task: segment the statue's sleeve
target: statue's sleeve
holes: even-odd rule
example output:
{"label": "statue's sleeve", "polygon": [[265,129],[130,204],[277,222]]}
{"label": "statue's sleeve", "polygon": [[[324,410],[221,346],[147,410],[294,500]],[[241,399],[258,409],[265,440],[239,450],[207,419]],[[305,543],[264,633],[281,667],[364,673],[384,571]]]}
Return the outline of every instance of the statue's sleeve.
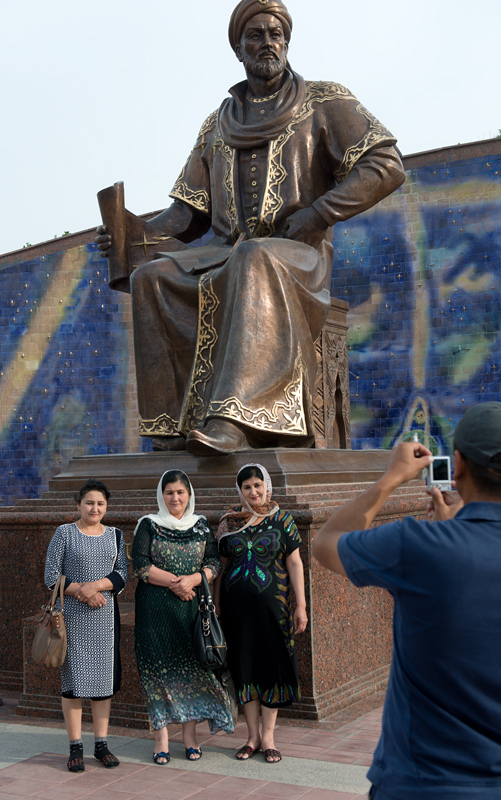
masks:
{"label": "statue's sleeve", "polygon": [[320,135],[324,146],[325,162],[332,171],[332,176],[337,185],[316,200],[312,205],[329,226],[349,218],[373,206],[400,186],[406,180],[402,163],[395,147],[396,139],[345,87],[332,84],[332,98],[320,103],[318,107]]}
{"label": "statue's sleeve", "polygon": [[211,216],[211,203],[210,176],[205,154],[207,147],[211,147],[211,139],[216,126],[217,112],[213,112],[203,123],[192,151],[170,194],[173,199],[182,201],[202,213]]}

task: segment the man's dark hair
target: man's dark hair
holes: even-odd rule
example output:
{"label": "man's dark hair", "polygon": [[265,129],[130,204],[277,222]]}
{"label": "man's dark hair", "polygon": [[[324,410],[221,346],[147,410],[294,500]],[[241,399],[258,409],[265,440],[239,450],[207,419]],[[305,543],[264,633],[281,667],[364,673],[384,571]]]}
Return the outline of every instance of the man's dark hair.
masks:
{"label": "man's dark hair", "polygon": [[[462,454],[476,490],[483,494],[495,497],[501,502],[501,452],[493,456],[490,460],[492,467],[481,466]],[[454,444],[454,450],[458,448]]]}

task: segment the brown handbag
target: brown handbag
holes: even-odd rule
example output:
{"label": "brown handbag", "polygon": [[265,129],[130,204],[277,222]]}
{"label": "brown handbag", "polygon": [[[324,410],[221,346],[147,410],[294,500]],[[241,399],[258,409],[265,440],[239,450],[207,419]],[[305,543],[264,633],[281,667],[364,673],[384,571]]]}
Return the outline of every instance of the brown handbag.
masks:
{"label": "brown handbag", "polygon": [[[39,665],[51,668],[61,667],[66,657],[67,637],[64,616],[64,596],[65,576],[60,575],[54,587],[50,601],[47,606],[42,606],[43,614],[39,621],[32,647],[32,657]],[[60,610],[55,610],[55,604],[59,593],[61,605]]]}

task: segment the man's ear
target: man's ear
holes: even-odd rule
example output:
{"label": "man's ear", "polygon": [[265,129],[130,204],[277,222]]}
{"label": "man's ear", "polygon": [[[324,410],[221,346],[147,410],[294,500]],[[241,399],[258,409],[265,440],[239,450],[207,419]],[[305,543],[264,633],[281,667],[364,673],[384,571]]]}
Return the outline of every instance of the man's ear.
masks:
{"label": "man's ear", "polygon": [[463,456],[458,450],[454,450],[453,459],[453,476],[455,480],[459,478],[460,479],[464,476],[466,467],[466,462]]}
{"label": "man's ear", "polygon": [[237,58],[241,63],[243,60],[243,53],[242,48],[240,44],[237,44],[235,47],[235,53]]}

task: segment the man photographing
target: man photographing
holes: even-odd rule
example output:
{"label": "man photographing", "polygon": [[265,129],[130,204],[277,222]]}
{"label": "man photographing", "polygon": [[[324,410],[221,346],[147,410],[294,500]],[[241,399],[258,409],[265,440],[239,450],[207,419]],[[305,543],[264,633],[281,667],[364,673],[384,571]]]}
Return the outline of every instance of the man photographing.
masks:
{"label": "man photographing", "polygon": [[375,800],[442,800],[449,797],[476,800],[501,796],[501,402],[489,402],[470,408],[456,427],[454,438],[454,479],[461,501],[451,504],[453,496],[432,490],[432,521],[408,519],[368,529],[385,500],[404,482],[418,477],[421,470],[432,462],[431,452],[417,442],[400,443],[392,452],[386,473],[372,487],[334,513],[322,527],[313,542],[313,556],[327,568],[349,578],[357,587],[373,585],[385,588],[394,596],[394,649],[383,717],[382,732],[368,776],[372,783],[371,797]]}

